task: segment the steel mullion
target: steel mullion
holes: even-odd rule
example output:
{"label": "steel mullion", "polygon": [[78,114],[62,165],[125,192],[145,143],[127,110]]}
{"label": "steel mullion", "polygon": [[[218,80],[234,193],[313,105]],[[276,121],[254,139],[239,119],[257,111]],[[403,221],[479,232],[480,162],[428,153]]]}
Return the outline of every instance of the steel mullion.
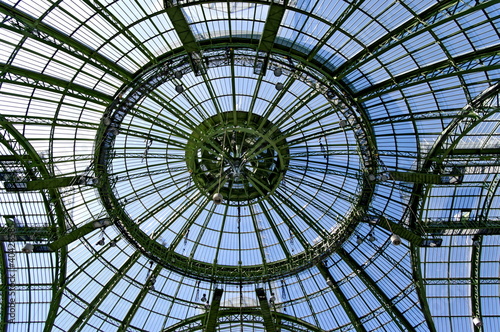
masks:
{"label": "steel mullion", "polygon": [[135,251],[129,258],[116,272],[108,281],[102,288],[100,292],[96,294],[92,302],[88,303],[88,307],[79,315],[77,320],[74,323],[68,330],[68,332],[74,332],[76,331],[86,324],[86,323],[91,317],[109,294],[113,291],[114,287],[118,284],[124,274],[128,272],[141,256],[140,251]]}
{"label": "steel mullion", "polygon": [[[448,8],[461,2],[457,0],[447,0],[435,4],[427,9],[423,12],[399,27],[393,30],[391,33],[384,35],[376,41],[367,46],[363,51],[352,57],[332,72],[332,76],[342,75],[342,77],[356,68],[369,61],[381,52],[385,52],[409,39],[414,38],[416,34],[419,34],[433,28],[435,26],[477,10],[476,8],[472,8],[454,15],[443,18],[435,23],[425,24],[424,21],[429,20],[439,12],[447,10]],[[410,33],[407,33],[420,26],[421,28]],[[399,36],[400,38],[394,37]]]}
{"label": "steel mullion", "polygon": [[[470,73],[483,72],[489,70],[494,70],[500,68],[500,60],[497,58],[500,51],[500,45],[494,45],[480,50],[476,52],[471,52],[454,57],[455,64],[450,65],[449,59],[442,60],[438,62],[403,73],[370,86],[354,93],[352,97],[357,98],[362,102],[366,101],[387,93],[420,84],[423,82],[429,82],[449,77],[453,77]],[[481,65],[476,61],[481,60]]]}
{"label": "steel mullion", "polygon": [[374,281],[363,268],[352,257],[345,249],[342,248],[337,251],[337,253],[347,265],[349,265],[356,275],[363,281],[366,286],[378,300],[380,303],[381,307],[385,308],[386,312],[392,317],[394,321],[402,331],[406,330],[411,331],[416,331],[414,327],[392,302],[391,300],[385,293]]}
{"label": "steel mullion", "polygon": [[[285,213],[276,205],[274,201],[270,200],[266,200],[282,220],[283,223],[287,226],[291,233],[293,233],[294,237],[298,239],[298,240],[305,249],[312,247],[304,237],[303,238],[302,232],[300,232],[290,220],[289,216]],[[268,212],[266,207],[264,206],[262,202],[259,202],[260,207],[262,212],[263,212],[270,224],[278,225]],[[276,230],[276,233],[279,233],[279,230]]]}
{"label": "steel mullion", "polygon": [[[273,218],[263,209],[265,208],[261,202],[259,205],[266,218],[271,229],[285,255],[286,259],[289,260],[291,256],[291,254],[289,251],[281,234],[277,228],[277,224]],[[250,205],[252,219],[253,223],[258,226],[255,218],[255,214],[254,207]],[[266,257],[264,251],[263,246],[260,248],[262,257]],[[259,242],[260,244],[262,241],[260,234],[258,234]],[[266,259],[266,263],[268,263],[267,261]]]}
{"label": "steel mullion", "polygon": [[127,331],[132,321],[140,307],[145,298],[148,294],[152,285],[152,280],[158,277],[163,268],[161,265],[156,265],[155,269],[152,272],[147,279],[136,298],[129,309],[127,313],[124,317],[124,319],[118,329],[118,331],[123,332]]}
{"label": "steel mullion", "polygon": [[[166,207],[182,198],[186,198],[185,197],[189,191],[193,192],[192,196],[187,199],[192,200],[197,200],[202,196],[200,192],[196,192],[191,189],[184,192],[179,192],[178,194],[156,207],[152,210],[148,210],[146,214],[142,214],[137,217],[137,219],[142,221],[135,223],[139,226],[146,221],[151,217],[155,215]],[[183,206],[181,210],[177,211],[173,209],[170,215],[165,219],[169,221],[167,221],[159,228],[151,234],[152,239],[156,239],[177,220],[175,220],[176,215],[180,215],[188,206]]]}
{"label": "steel mullion", "polygon": [[106,5],[101,4],[99,0],[83,0],[86,4],[96,12],[101,14],[102,17],[120,33],[124,35],[132,44],[142,51],[143,55],[145,55],[150,61],[154,63],[156,58],[152,52],[133,34],[129,32],[128,27],[125,26],[108,10]]}
{"label": "steel mullion", "polygon": [[[194,224],[196,220],[202,213],[210,202],[211,201],[207,199],[199,203],[198,208],[189,216],[183,224],[181,228],[169,245],[169,250],[174,251],[183,238],[189,231],[190,227]],[[193,200],[190,204],[186,204],[181,208],[180,214],[183,214],[185,210],[196,204]],[[155,239],[156,238],[163,233],[161,232],[155,231],[156,235]]]}

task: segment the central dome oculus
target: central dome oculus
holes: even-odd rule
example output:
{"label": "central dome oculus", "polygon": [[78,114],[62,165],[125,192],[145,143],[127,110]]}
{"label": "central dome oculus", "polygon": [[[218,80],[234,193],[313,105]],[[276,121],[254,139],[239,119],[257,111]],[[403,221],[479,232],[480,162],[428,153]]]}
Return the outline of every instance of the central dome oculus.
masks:
{"label": "central dome oculus", "polygon": [[243,202],[261,198],[271,194],[277,188],[285,173],[288,163],[289,149],[285,138],[277,126],[262,116],[248,112],[238,111],[218,114],[207,119],[200,124],[193,131],[186,146],[186,163],[196,185],[201,191],[210,196],[216,192],[221,193],[227,203]]}

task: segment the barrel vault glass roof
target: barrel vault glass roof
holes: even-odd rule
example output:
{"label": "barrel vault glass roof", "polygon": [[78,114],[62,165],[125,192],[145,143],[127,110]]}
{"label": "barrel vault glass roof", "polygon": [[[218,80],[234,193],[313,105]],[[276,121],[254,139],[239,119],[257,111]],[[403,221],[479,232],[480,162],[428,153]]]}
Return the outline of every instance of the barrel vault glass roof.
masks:
{"label": "barrel vault glass roof", "polygon": [[500,1],[410,0],[266,0],[244,1],[152,0],[0,0],[0,331],[500,331],[500,121]]}

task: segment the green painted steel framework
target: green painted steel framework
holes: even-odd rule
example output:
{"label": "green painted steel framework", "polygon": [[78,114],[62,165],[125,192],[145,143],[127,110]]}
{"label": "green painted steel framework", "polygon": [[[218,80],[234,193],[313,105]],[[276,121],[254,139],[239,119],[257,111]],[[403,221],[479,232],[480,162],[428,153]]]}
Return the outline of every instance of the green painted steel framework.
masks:
{"label": "green painted steel framework", "polygon": [[[472,289],[471,301],[473,316],[481,318],[480,283],[481,249],[486,235],[500,234],[500,220],[487,215],[492,208],[491,197],[481,216],[461,220],[422,218],[425,213],[426,195],[435,186],[451,187],[460,185],[443,182],[442,165],[461,163],[464,158],[472,161],[486,155],[498,155],[498,147],[480,149],[459,147],[457,143],[483,120],[495,115],[500,109],[498,103],[499,83],[463,107],[422,160],[418,172],[403,170],[390,171],[386,182],[404,182],[410,189],[411,197],[406,207],[408,222],[397,222],[367,209],[359,213],[362,219],[351,223],[353,227],[361,224],[392,234],[397,234],[408,243],[412,252],[412,273],[416,283],[420,302],[425,301],[424,283],[422,279],[420,246],[428,239],[451,234],[477,234],[471,251],[472,263],[469,281]],[[437,3],[374,42],[337,68],[330,68],[321,63],[316,56],[337,29],[333,25],[310,53],[304,53],[299,48],[289,49],[277,37],[286,10],[301,12],[286,1],[282,4],[266,1],[255,1],[251,3],[272,4],[259,41],[253,39],[221,37],[211,41],[197,40],[182,9],[199,4],[210,4],[210,1],[169,2],[165,10],[182,42],[182,47],[172,50],[171,54],[187,54],[193,71],[199,70],[199,63],[193,60],[193,54],[215,49],[231,49],[230,67],[235,65],[234,50],[245,48],[252,50],[253,54],[266,53],[265,62],[271,54],[286,56],[322,75],[327,82],[333,82],[349,93],[350,86],[342,80],[359,66],[372,60],[379,54],[397,46],[416,35],[426,33],[442,22],[436,19],[446,13],[445,22],[456,20],[472,12],[489,7],[490,2],[482,2],[475,7],[466,9],[462,8],[459,1],[444,1]],[[14,161],[26,168],[27,177],[20,182],[28,185],[21,190],[42,192],[52,225],[41,228],[34,227],[18,228],[17,241],[21,241],[21,236],[29,236],[33,239],[48,239],[48,246],[54,255],[55,278],[51,285],[52,297],[44,330],[49,331],[56,320],[65,291],[68,247],[84,241],[89,234],[103,225],[100,219],[69,229],[60,190],[79,184],[80,175],[56,176],[52,169],[52,164],[41,158],[30,142],[15,126],[15,122],[26,123],[29,119],[13,120],[0,114],[0,126],[12,139],[7,139],[3,133],[1,143],[12,151],[0,160],[1,165]],[[361,123],[368,123],[368,116],[363,108],[363,103],[385,93],[420,84],[427,84],[459,74],[473,74],[481,71],[500,69],[500,44],[420,67],[351,93],[352,100],[360,113]],[[11,20],[9,24],[2,22],[1,27],[57,48],[93,65],[120,81],[124,86],[133,82],[136,75],[61,31],[1,1],[0,12]],[[215,289],[210,309],[204,314],[192,317],[163,330],[168,331],[199,330],[216,331],[217,325],[247,315],[250,322],[255,318],[268,331],[275,329],[275,325],[295,331],[322,331],[318,327],[289,315],[271,310],[263,288],[256,289],[261,309],[220,310],[222,290]],[[39,89],[106,106],[119,98],[89,87],[47,73],[41,73],[9,63],[1,63],[0,68],[0,83]],[[414,327],[408,317],[393,304],[391,300],[356,260],[342,247],[338,247],[337,253],[382,304],[401,330],[415,331]],[[141,257],[137,250],[115,273],[88,304],[84,298],[73,295],[87,306],[68,330],[77,332],[87,323],[112,292],[123,276]],[[294,256],[302,260],[297,265],[317,268],[357,332],[367,331],[347,295],[343,293],[332,273],[323,262],[311,261],[309,256]],[[2,293],[1,327],[3,331],[8,331],[9,267],[6,247],[12,242],[10,229],[0,227],[0,260]],[[127,330],[163,268],[158,264],[136,296],[119,328],[123,331]],[[186,271],[198,268],[212,273],[209,263],[200,267],[194,266],[191,259],[179,260],[174,263]],[[166,259],[177,258],[174,249],[182,244],[189,226],[173,240]],[[369,149],[375,156],[378,152],[375,133],[367,127]],[[290,261],[294,258],[276,227],[272,230]],[[161,63],[142,43],[129,36],[131,42],[137,44],[149,56],[150,64]],[[265,262],[262,266],[251,266],[250,273],[266,274],[274,265]],[[339,25],[364,2],[358,0],[342,13]],[[422,304],[427,327],[433,332],[436,328],[426,304]],[[304,247],[308,245],[308,240],[289,224],[293,236]],[[286,225],[288,215],[279,206],[279,201],[270,201]],[[68,128],[86,128],[90,125],[82,121],[63,124]],[[302,215],[309,228],[316,228],[313,216]],[[227,268],[237,274],[235,280],[241,281],[243,267]],[[89,1],[89,7],[106,12],[98,1]],[[111,194],[112,189],[96,185],[104,197]],[[202,71],[200,76],[206,87],[213,85]],[[117,25],[117,19],[110,14],[105,19],[112,25]],[[117,214],[111,216],[109,225],[115,220],[129,217]],[[356,178],[372,175],[352,172],[349,177]],[[100,125],[101,136],[107,135],[109,130]],[[363,220],[367,215],[376,218],[376,223]],[[193,224],[197,215],[186,218],[189,225]],[[287,208],[301,215],[291,202]],[[99,158],[90,155],[85,157],[91,163]],[[272,109],[278,108],[279,98],[272,102]],[[118,200],[110,200],[109,206],[119,205]],[[278,278],[271,274],[274,283],[282,276],[277,272]],[[377,165],[379,174],[384,172],[382,165]],[[495,182],[492,195],[496,192],[499,183]],[[373,191],[363,188],[368,196]],[[194,202],[186,210],[195,208]],[[197,327],[188,327],[200,321]],[[130,133],[139,137],[141,133]]]}

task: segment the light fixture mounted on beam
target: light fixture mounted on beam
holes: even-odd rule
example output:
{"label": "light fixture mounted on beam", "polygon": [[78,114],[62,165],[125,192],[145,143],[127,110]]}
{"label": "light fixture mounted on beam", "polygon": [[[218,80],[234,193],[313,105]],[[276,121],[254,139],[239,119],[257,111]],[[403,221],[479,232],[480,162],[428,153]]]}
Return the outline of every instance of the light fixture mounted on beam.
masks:
{"label": "light fixture mounted on beam", "polygon": [[179,84],[180,85],[176,85],[175,88],[176,92],[178,93],[182,93],[184,91],[184,87],[183,86]]}
{"label": "light fixture mounted on beam", "polygon": [[391,239],[392,244],[395,245],[400,245],[402,243],[401,238],[400,236],[396,234],[392,234],[390,239]]}

